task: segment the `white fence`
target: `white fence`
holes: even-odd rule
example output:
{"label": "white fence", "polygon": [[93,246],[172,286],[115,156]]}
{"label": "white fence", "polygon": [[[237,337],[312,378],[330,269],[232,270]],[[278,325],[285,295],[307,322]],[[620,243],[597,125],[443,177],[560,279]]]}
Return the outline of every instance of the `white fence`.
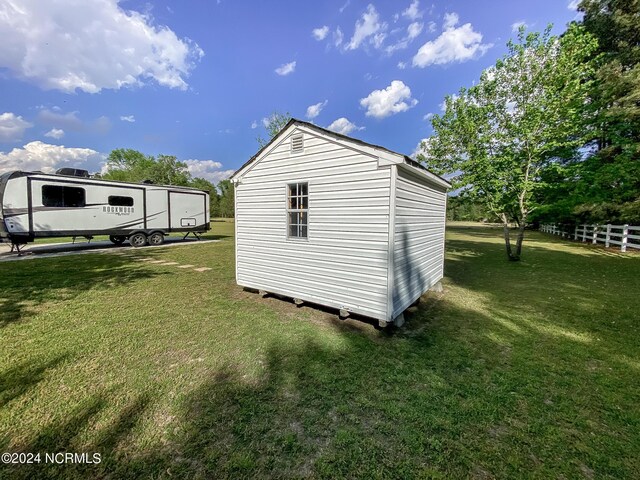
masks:
{"label": "white fence", "polygon": [[554,234],[566,238],[571,238],[594,244],[602,243],[607,247],[614,245],[620,247],[621,252],[626,252],[627,248],[640,249],[640,226],[620,225],[581,225],[573,226],[550,224],[544,224],[539,226],[541,232]]}

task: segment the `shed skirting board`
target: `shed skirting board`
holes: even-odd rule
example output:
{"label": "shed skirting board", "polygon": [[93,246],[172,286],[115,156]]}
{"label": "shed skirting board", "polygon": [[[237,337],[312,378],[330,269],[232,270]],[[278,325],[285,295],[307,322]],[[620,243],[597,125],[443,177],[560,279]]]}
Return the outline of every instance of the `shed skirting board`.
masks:
{"label": "shed skirting board", "polygon": [[351,313],[364,316],[365,317],[381,321],[390,321],[384,314],[377,314],[368,309],[364,309],[359,307],[350,307],[329,299],[321,298],[313,296],[309,296],[302,294],[297,290],[295,294],[291,292],[278,289],[268,288],[260,286],[256,283],[250,282],[242,282],[238,281],[239,286],[259,291],[264,291],[268,293],[294,299],[300,299],[311,304],[314,304],[336,309],[337,310],[345,310]]}

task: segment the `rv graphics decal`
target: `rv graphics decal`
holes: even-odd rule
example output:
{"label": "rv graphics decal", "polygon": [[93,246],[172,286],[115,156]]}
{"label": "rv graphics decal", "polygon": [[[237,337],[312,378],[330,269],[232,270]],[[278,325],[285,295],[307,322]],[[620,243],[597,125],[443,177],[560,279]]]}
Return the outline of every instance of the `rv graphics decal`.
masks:
{"label": "rv graphics decal", "polygon": [[134,213],[135,207],[115,206],[103,206],[103,213],[112,214],[119,215],[117,216],[128,215]]}

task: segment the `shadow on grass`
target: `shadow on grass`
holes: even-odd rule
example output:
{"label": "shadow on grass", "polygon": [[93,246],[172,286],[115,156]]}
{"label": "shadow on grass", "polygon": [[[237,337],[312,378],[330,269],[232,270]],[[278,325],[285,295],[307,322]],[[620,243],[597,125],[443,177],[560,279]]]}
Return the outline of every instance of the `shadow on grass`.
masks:
{"label": "shadow on grass", "polygon": [[[286,342],[274,343],[267,350],[257,372],[248,375],[244,365],[228,363],[205,375],[180,405],[180,413],[166,439],[132,449],[131,438],[153,404],[162,400],[163,393],[142,393],[127,404],[108,425],[96,430],[94,418],[110,404],[113,393],[85,398],[61,420],[44,426],[35,439],[13,449],[26,452],[100,452],[103,461],[97,465],[44,465],[0,466],[0,472],[19,479],[70,478],[333,478],[516,477],[523,472],[542,477],[578,477],[583,470],[620,478],[631,471],[628,419],[594,388],[594,378],[563,374],[570,365],[561,350],[569,347],[566,339],[557,339],[557,348],[532,352],[529,347],[538,340],[534,331],[522,336],[479,312],[447,306],[444,298],[427,300],[408,322],[409,329],[401,335],[378,342],[361,333],[345,332],[338,346],[311,339],[292,346]],[[79,440],[88,430],[92,431],[89,443]]]}
{"label": "shadow on grass", "polygon": [[0,466],[12,478],[243,478],[333,478],[516,477],[523,472],[543,478],[553,476],[579,477],[583,471],[594,471],[599,476],[625,477],[633,466],[629,443],[630,426],[625,415],[615,411],[593,386],[593,378],[561,375],[570,366],[557,350],[527,351],[526,347],[537,340],[534,332],[525,337],[477,312],[445,306],[446,300],[429,299],[409,320],[409,330],[395,338],[374,342],[364,334],[344,333],[340,347],[310,339],[293,347],[285,342],[269,346],[258,373],[248,375],[242,364],[226,363],[201,379],[180,405],[180,413],[166,440],[132,450],[130,438],[155,401],[161,401],[161,392],[134,397],[107,426],[92,432],[89,444],[79,440],[86,431],[95,428],[95,418],[112,400],[108,394],[84,399],[63,420],[44,426],[35,439],[14,449],[27,452],[98,452],[102,458],[101,464]]}
{"label": "shadow on grass", "polygon": [[41,381],[43,380],[47,371],[55,368],[60,364],[66,361],[70,357],[67,355],[60,355],[48,361],[34,364],[32,361],[24,362],[5,371],[0,372],[0,408],[15,399],[26,393]]}
{"label": "shadow on grass", "polygon": [[[127,465],[126,457],[118,453],[119,446],[126,441],[143,417],[149,404],[149,397],[143,394],[135,399],[119,413],[112,422],[94,435],[94,439],[88,444],[84,444],[77,439],[80,434],[95,423],[96,418],[113,401],[107,394],[83,398],[62,420],[55,421],[43,428],[30,444],[19,450],[24,452],[41,453],[40,462],[31,464],[0,465],[0,475],[8,475],[2,478],[29,479],[73,478],[103,478],[108,470],[110,478],[125,478],[116,473],[122,465]],[[126,468],[126,476],[135,478],[144,472]],[[84,455],[82,459],[64,459],[66,453]],[[47,453],[55,456],[52,461],[44,459]],[[97,460],[94,456],[96,453],[101,456]]]}
{"label": "shadow on grass", "polygon": [[231,238],[231,236],[227,235],[226,235],[205,234],[201,237],[204,240],[219,240]]}
{"label": "shadow on grass", "polygon": [[47,302],[71,300],[86,291],[95,289],[104,290],[123,285],[132,285],[137,281],[168,273],[150,269],[124,256],[108,254],[74,256],[29,260],[18,262],[7,262],[0,265],[2,272],[0,279],[0,329],[12,323],[28,319],[32,313],[42,308]]}

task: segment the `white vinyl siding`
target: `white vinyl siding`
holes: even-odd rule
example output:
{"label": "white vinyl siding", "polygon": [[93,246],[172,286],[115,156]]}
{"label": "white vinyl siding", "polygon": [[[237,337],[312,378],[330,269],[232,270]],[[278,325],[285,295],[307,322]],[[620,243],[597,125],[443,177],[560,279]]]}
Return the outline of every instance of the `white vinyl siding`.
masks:
{"label": "white vinyl siding", "polygon": [[[377,318],[387,318],[386,309],[390,190],[390,168],[378,168],[377,158],[344,146],[322,135],[312,134],[304,131],[304,155],[291,155],[291,135],[285,137],[243,175],[236,188],[237,280],[240,285],[272,292]],[[303,242],[287,240],[287,185],[303,182],[308,184],[308,240]]]}
{"label": "white vinyl siding", "polygon": [[441,280],[443,275],[446,191],[419,176],[409,173],[403,168],[399,168],[396,184],[394,249],[393,318],[401,313],[423,293]]}

